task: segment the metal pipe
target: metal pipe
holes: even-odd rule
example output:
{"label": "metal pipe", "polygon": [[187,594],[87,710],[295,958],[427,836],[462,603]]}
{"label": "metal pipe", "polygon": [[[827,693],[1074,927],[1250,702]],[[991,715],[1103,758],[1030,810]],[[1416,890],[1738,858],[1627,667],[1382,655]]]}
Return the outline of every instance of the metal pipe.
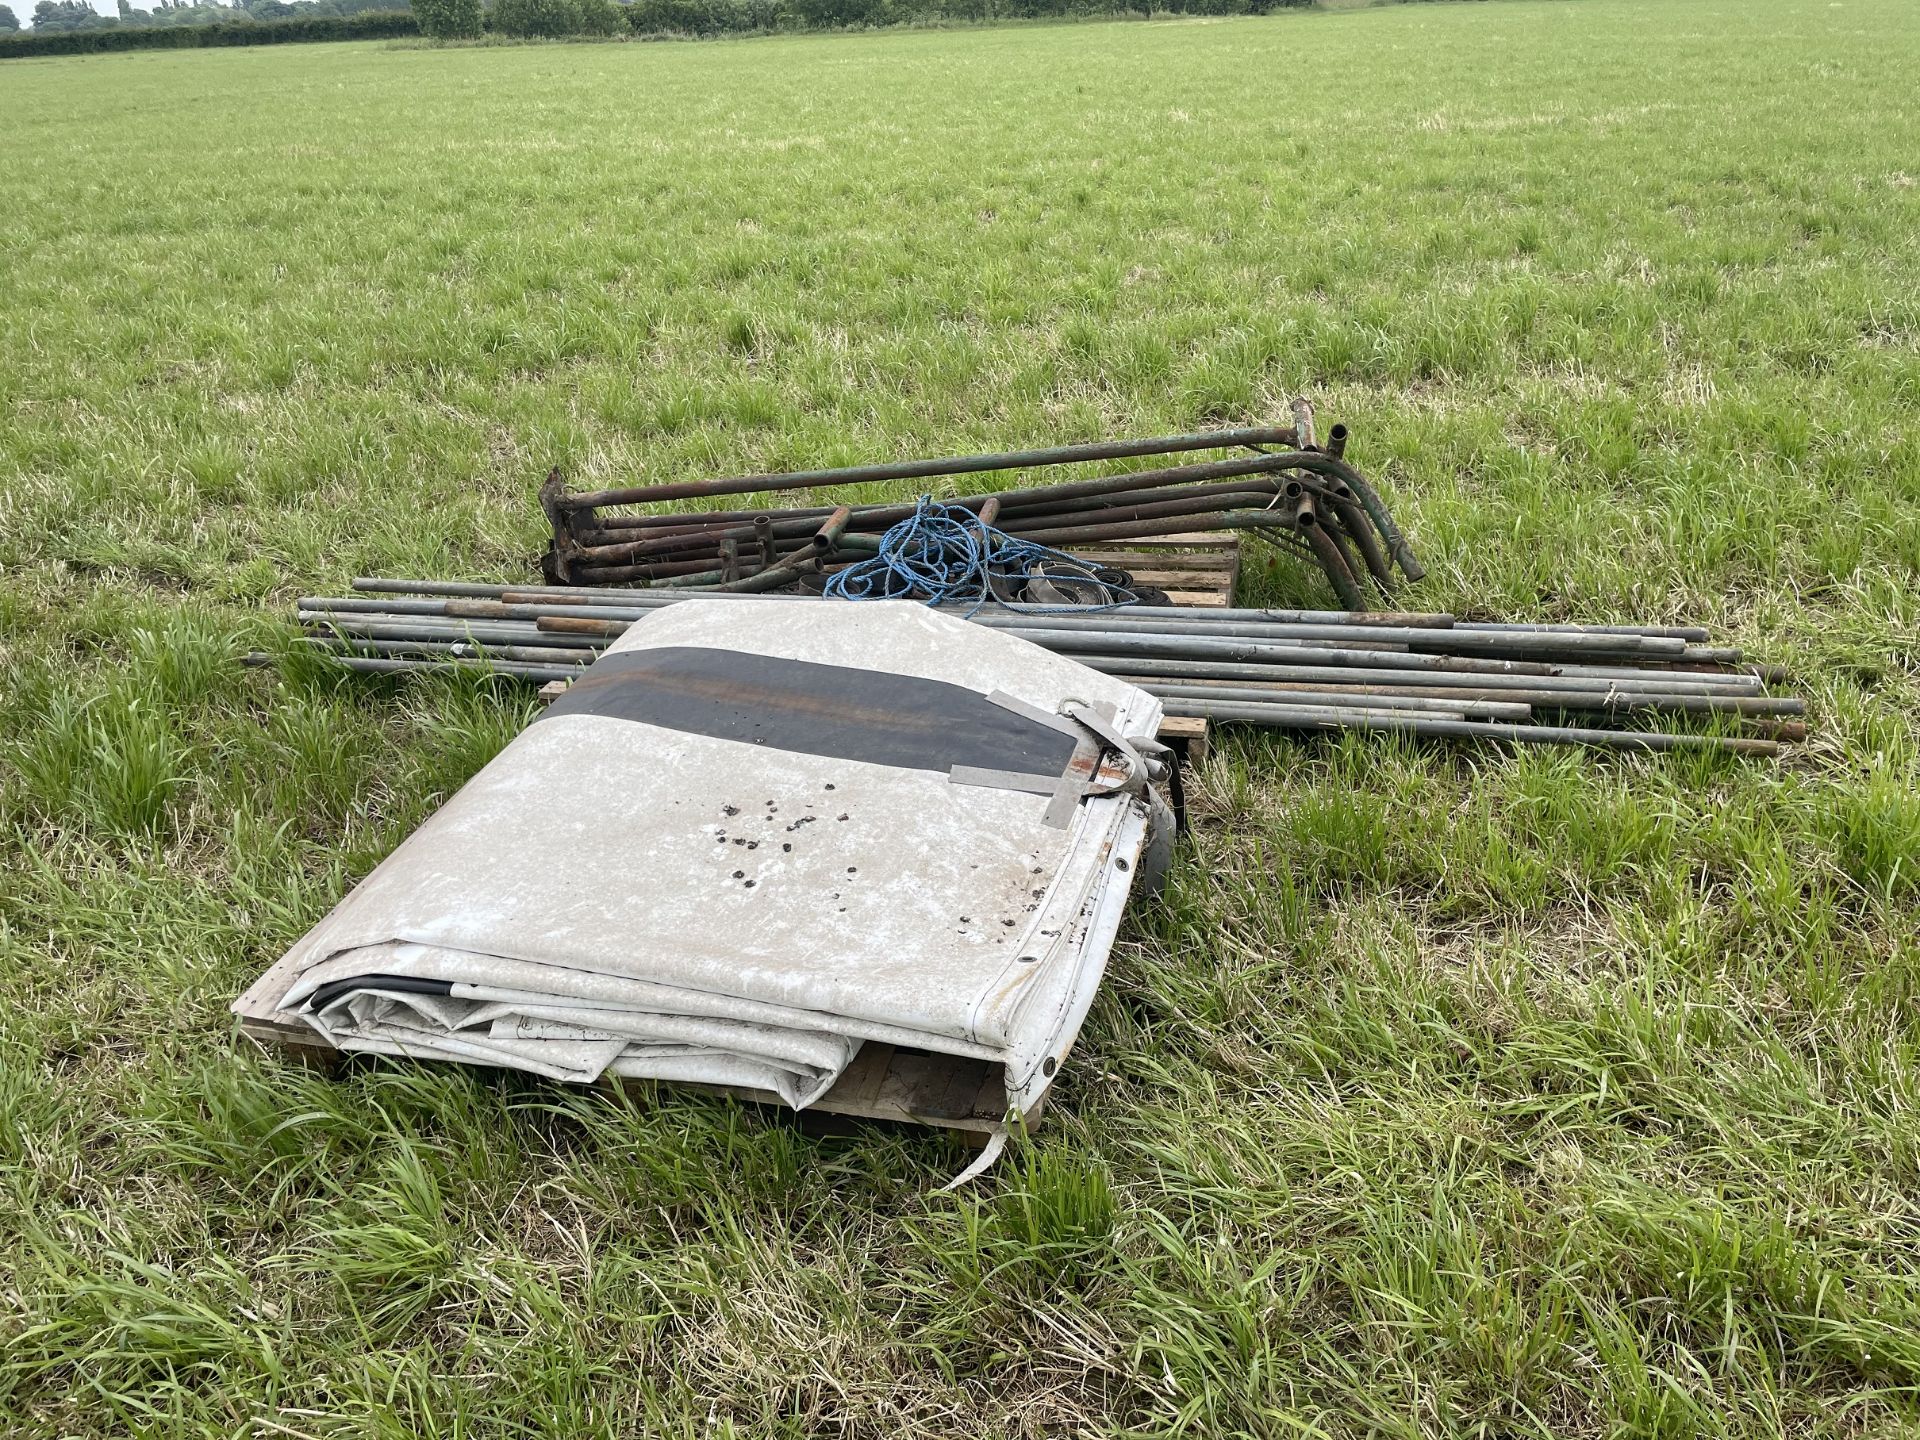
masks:
{"label": "metal pipe", "polygon": [[[1140,606],[1076,615],[1043,608],[1025,613],[1016,607],[980,612],[970,617],[983,625],[1025,624],[1055,628],[1118,629],[1137,633],[1204,634],[1244,638],[1376,641],[1401,644],[1415,637],[1438,645],[1448,633],[1445,615],[1271,609],[1230,612],[1259,619],[1214,619],[1214,612],[1176,607]],[[636,619],[662,606],[705,596],[668,592],[632,592],[619,598],[562,589],[554,600],[534,593],[502,590],[503,600],[455,598],[372,600],[355,597],[303,597],[297,602],[300,609],[341,614],[384,614],[434,616],[487,620],[536,619],[551,616]],[[778,596],[778,600],[825,600],[815,596]]]}
{"label": "metal pipe", "polygon": [[1335,711],[1309,715],[1297,708],[1252,704],[1164,701],[1168,713],[1195,716],[1218,722],[1248,722],[1278,728],[1309,729],[1345,728],[1390,730],[1435,737],[1505,741],[1524,744],[1576,744],[1628,750],[1667,751],[1690,749],[1717,749],[1757,756],[1777,756],[1779,743],[1767,739],[1483,722],[1357,710]]}
{"label": "metal pipe", "polygon": [[310,617],[309,623],[322,625],[337,634],[372,639],[404,640],[422,637],[441,637],[483,644],[515,644],[531,642],[566,648],[601,648],[588,637],[570,637],[541,630],[536,626],[512,627],[478,624],[435,624],[415,619],[385,623],[357,617]]}
{"label": "metal pipe", "polygon": [[818,569],[822,557],[844,533],[850,518],[850,507],[840,506],[819,526],[812,545],[803,556],[781,566],[763,570],[752,576],[732,582],[722,588],[737,593],[754,593],[771,590],[793,583]]}
{"label": "metal pipe", "polygon": [[1533,661],[1369,650],[1351,647],[1315,646],[1299,642],[1247,641],[1225,638],[1166,637],[1153,635],[1055,629],[1019,631],[1024,637],[1058,651],[1253,662],[1364,667],[1500,674],[1550,673],[1549,667]]}
{"label": "metal pipe", "polygon": [[[443,601],[474,597],[533,607],[531,614],[549,613],[556,608],[639,611],[691,597],[684,592],[646,590],[596,591],[561,586],[531,587],[362,577],[354,582],[357,594],[346,598],[302,597],[301,606],[350,612],[447,613]],[[1241,621],[1302,625],[1437,628],[1448,624],[1450,616],[1392,613],[1230,608],[1164,610],[1156,607],[1132,607],[1095,617],[1049,616],[1056,626],[1083,624],[1190,628],[1205,633]],[[1758,689],[1763,679],[1754,666],[1735,670],[1695,669],[1657,669],[1562,662],[1557,670],[1568,677],[1643,680],[1658,676],[1679,685]],[[1699,631],[1694,627],[1575,626],[1454,622],[1453,642],[1468,640],[1467,632],[1555,639],[1566,635],[1635,636],[1686,643]],[[784,602],[818,602],[819,596],[779,596]],[[515,613],[490,609],[477,612],[487,618]],[[1658,663],[1662,657],[1638,656],[1634,658]],[[367,595],[400,597],[375,601]]]}
{"label": "metal pipe", "polygon": [[616,505],[658,502],[692,497],[794,490],[1017,469],[1264,444],[1296,444],[1295,432],[1289,427],[1251,427],[1145,439],[1084,443],[1031,450],[956,456],[814,471],[765,474],[558,495],[558,508],[573,511]]}
{"label": "metal pipe", "polygon": [[844,536],[850,522],[850,507],[842,506],[837,508],[822,524],[812,539],[812,546],[817,552],[825,553],[834,549],[837,542]]}
{"label": "metal pipe", "polygon": [[[1347,611],[1227,607],[1173,607],[1177,614],[1202,624],[1216,619],[1308,623],[1324,619],[1327,623],[1449,626],[1459,630],[1548,635],[1571,634],[1633,635],[1698,643],[1711,637],[1703,627],[1568,624],[1552,622],[1493,622],[1460,620],[1443,612]],[[451,598],[502,598],[510,595],[525,604],[550,599],[573,604],[648,604],[689,597],[665,596],[642,587],[629,590],[583,590],[579,587],[445,581],[384,577],[356,577],[350,587],[358,594],[424,595]],[[824,598],[812,595],[768,597],[794,601],[816,601]],[[1160,607],[1143,607],[1130,613],[1148,613]]]}
{"label": "metal pipe", "polygon": [[576,565],[588,563],[601,564],[630,563],[653,557],[673,557],[689,552],[704,552],[719,549],[719,539],[709,530],[675,528],[646,533],[642,538],[599,544],[578,544],[573,552]]}
{"label": "metal pipe", "polygon": [[[1548,674],[1519,674],[1509,679],[1483,672],[1412,668],[1389,661],[1371,667],[1362,663],[1329,663],[1326,651],[1306,651],[1272,663],[1075,652],[1071,656],[1079,663],[1111,673],[1187,678],[1322,684],[1344,686],[1352,683],[1414,689],[1572,693],[1605,693],[1605,687]],[[1663,687],[1648,686],[1640,693],[1655,694],[1680,693]],[[1428,657],[1395,657],[1401,660]]]}
{"label": "metal pipe", "polygon": [[[1097,504],[1070,503],[1044,491],[1030,507],[1016,510],[1003,498],[1000,528],[1027,537],[1037,528],[1073,524],[1083,538],[1100,538],[1091,527],[1161,521],[1173,516],[1203,516],[1226,507],[1269,504],[1275,496],[1271,487],[1249,488],[1244,483],[1137,489],[1122,496],[1107,496]],[[592,583],[686,576],[681,584],[701,586],[710,567],[681,558],[711,554],[715,542],[713,535],[674,530],[673,537],[570,546],[568,576]],[[771,522],[777,541],[795,538],[811,528],[804,519],[784,518]],[[1197,526],[1184,521],[1178,525],[1158,524],[1117,534],[1180,533],[1197,528],[1221,528],[1212,524]],[[1273,467],[1287,460],[1285,456],[1224,463],[1221,468]],[[750,530],[738,529],[724,533],[718,544],[725,547],[727,535],[740,542],[758,541]],[[625,560],[644,560],[649,563],[603,568]],[[1285,523],[1269,517],[1243,524]],[[878,524],[878,518],[868,518],[862,524]]]}
{"label": "metal pipe", "polygon": [[1021,537],[1040,543],[1059,546],[1157,536],[1225,530],[1249,530],[1287,534],[1293,533],[1293,516],[1265,510],[1236,510],[1215,514],[1198,514],[1184,518],[1176,516],[1125,523],[1108,522],[1021,532]]}
{"label": "metal pipe", "polygon": [[1296,397],[1291,403],[1290,409],[1295,422],[1296,443],[1302,450],[1311,450],[1316,448],[1314,429],[1314,414],[1310,403],[1305,397]]}
{"label": "metal pipe", "polygon": [[1308,690],[1271,689],[1239,686],[1192,684],[1123,677],[1163,699],[1266,703],[1324,707],[1390,710],[1521,721],[1531,718],[1528,704],[1463,697],[1457,699],[1410,696],[1373,689],[1324,687]]}
{"label": "metal pipe", "polygon": [[1294,528],[1304,536],[1320,567],[1325,573],[1342,603],[1352,609],[1364,608],[1366,601],[1339,547],[1324,525],[1316,497],[1309,493],[1302,495],[1297,502],[1294,514]]}
{"label": "metal pipe", "polygon": [[589,619],[570,617],[542,617],[538,623],[540,630],[544,633],[572,634],[616,637],[625,631],[634,621]]}
{"label": "metal pipe", "polygon": [[1677,627],[1513,622],[1488,622],[1455,620],[1457,629],[1512,633],[1641,635],[1651,638],[1675,639],[1691,643],[1703,642],[1710,639],[1710,632],[1703,627]]}
{"label": "metal pipe", "polygon": [[[1452,690],[1440,685],[1400,686],[1391,689],[1316,682],[1297,689],[1278,689],[1271,683],[1231,686],[1173,681],[1138,673],[1147,666],[1139,660],[1093,658],[1094,666],[1129,672],[1123,677],[1157,692],[1198,698],[1299,700],[1302,696],[1346,693],[1404,697],[1410,709],[1452,709],[1464,704],[1504,704],[1516,719],[1531,706],[1590,711],[1643,710],[1688,713],[1733,713],[1751,716],[1797,716],[1805,713],[1804,701],[1786,697],[1737,697],[1663,694],[1624,690],[1552,690],[1535,681],[1516,687],[1462,686]],[[451,631],[428,631],[415,638],[375,639],[360,635],[329,639],[314,637],[313,643],[396,655],[422,649],[455,653],[478,651],[505,660],[557,663],[577,655],[583,665],[593,654],[583,646],[575,651],[474,641]],[[625,628],[621,623],[559,619],[548,623],[593,628],[591,632],[606,640]]]}
{"label": "metal pipe", "polygon": [[1051,509],[1040,512],[1004,510],[998,527],[1007,533],[1027,537],[1030,532],[1056,529],[1069,522],[1083,526],[1115,525],[1160,518],[1194,516],[1250,507],[1260,509],[1278,500],[1278,492],[1241,485],[1237,487],[1192,487],[1193,492],[1170,492],[1174,497],[1134,504],[1130,495],[1104,507]]}
{"label": "metal pipe", "polygon": [[[1424,734],[1653,749],[1706,746],[1749,753],[1773,753],[1777,740],[1805,735],[1803,700],[1753,694],[1757,675],[1581,665],[1557,666],[1479,657],[1367,648],[1387,644],[1454,646],[1550,645],[1587,653],[1623,645],[1661,658],[1698,649],[1679,636],[1584,630],[1451,631],[1441,627],[1217,621],[1206,610],[1175,617],[1143,611],[1125,617],[992,615],[974,617],[1161,692],[1167,711],[1296,728],[1394,729]],[[494,673],[550,679],[580,672],[620,632],[659,605],[513,604],[484,595],[526,597],[505,587],[460,587],[462,594],[437,594],[432,582],[416,582],[394,600],[340,599],[353,610],[328,611],[325,597],[306,597],[303,619],[329,633],[308,637],[307,644],[353,668],[383,671],[473,668],[471,660]],[[1681,736],[1534,725],[1511,727],[1477,722],[1522,719],[1534,708],[1612,715],[1637,712],[1726,713],[1759,721],[1774,739]],[[843,506],[818,531],[829,548],[848,521]],[[1235,631],[1261,637],[1243,644]],[[571,602],[582,597],[553,586]]]}
{"label": "metal pipe", "polygon": [[1545,661],[1555,652],[1571,656],[1657,658],[1672,654],[1683,642],[1628,636],[1560,636],[1544,638],[1408,626],[1224,622],[1194,625],[1160,621],[1149,612],[1156,607],[1143,607],[1120,614],[1102,613],[1089,616],[982,611],[972,618],[982,625],[1132,635],[1157,635],[1179,639],[1320,640],[1356,646],[1403,645],[1419,653],[1467,653]]}
{"label": "metal pipe", "polygon": [[[1364,663],[1406,668],[1449,668],[1505,674],[1551,675],[1557,669],[1571,680],[1629,683],[1678,691],[1700,688],[1758,689],[1760,681],[1749,675],[1710,675],[1625,667],[1558,667],[1546,661],[1514,663],[1496,657],[1519,637],[1486,632],[1466,636],[1437,627],[1337,624],[1342,612],[1331,612],[1324,623],[1249,623],[1203,619],[1207,612],[1139,608],[1090,616],[984,611],[969,618],[987,627],[1011,629],[1043,641],[1049,633],[1070,632],[1081,648],[1102,649],[1101,636],[1134,637],[1165,642],[1143,654],[1221,654],[1212,642],[1252,640],[1293,649],[1325,641],[1331,649],[1357,653]],[[631,605],[589,604],[542,602],[524,604],[458,598],[382,600],[303,598],[301,607],[339,618],[393,619],[414,614],[456,621],[540,621],[564,630],[558,621],[626,622],[652,612],[667,596]],[[1444,653],[1460,648],[1495,650],[1493,659]],[[1367,647],[1384,643],[1412,645],[1413,651],[1374,651]],[[1560,637],[1555,640],[1632,641],[1637,637]],[[1238,612],[1290,617],[1301,611]],[[1296,663],[1316,663],[1314,659],[1293,655]],[[1583,688],[1607,689],[1607,684],[1583,684]]]}
{"label": "metal pipe", "polygon": [[[1633,691],[1605,692],[1560,691],[1527,687],[1444,687],[1420,685],[1354,686],[1331,683],[1281,685],[1243,681],[1218,698],[1258,700],[1269,694],[1285,698],[1335,694],[1390,695],[1444,702],[1447,709],[1477,703],[1496,704],[1524,711],[1539,708],[1587,712],[1644,711],[1652,713],[1723,713],[1759,717],[1793,717],[1805,714],[1804,702],[1786,697],[1730,697],[1659,694]],[[1120,676],[1156,693],[1199,693],[1188,688],[1219,689],[1212,681],[1158,679],[1130,674]]]}
{"label": "metal pipe", "polygon": [[583,668],[597,657],[598,651],[547,646],[523,646],[508,644],[483,644],[455,639],[372,639],[363,637],[305,636],[303,642],[311,646],[349,653],[367,653],[378,656],[438,655],[470,659],[491,659],[552,666],[561,665]]}
{"label": "metal pipe", "polygon": [[1369,518],[1355,500],[1348,495],[1336,495],[1329,502],[1342,529],[1359,553],[1363,566],[1384,595],[1391,597],[1396,584],[1391,562],[1381,547],[1380,540]]}
{"label": "metal pipe", "polygon": [[[1263,452],[1258,455],[1120,473],[1089,479],[941,499],[941,503],[977,510],[991,499],[998,499],[1003,509],[1044,506],[1153,489],[1182,487],[1285,470],[1292,460],[1288,452]],[[634,515],[595,515],[594,525],[603,530],[684,526],[691,522],[703,528],[750,523],[757,511],[674,512]],[[853,506],[855,523],[864,528],[897,522],[915,514],[917,502]],[[783,519],[816,519],[831,513],[832,506],[781,511]]]}
{"label": "metal pipe", "polygon": [[[1545,668],[1550,662],[1533,652],[1549,647],[1528,637],[1485,632],[1466,633],[1435,627],[1321,623],[1187,622],[1188,612],[1159,607],[1140,607],[1121,614],[1106,612],[1086,616],[1013,610],[982,610],[968,617],[975,623],[996,628],[1103,635],[1155,637],[1176,645],[1239,641],[1328,643],[1346,648],[1401,646],[1436,660],[1476,658],[1451,654],[1461,648],[1495,660],[1534,661]],[[588,619],[637,618],[658,606],[617,607],[548,603],[529,605],[451,598],[440,602],[447,617],[480,620],[505,620],[568,617]],[[1592,656],[1657,658],[1683,642],[1627,636],[1553,636],[1550,649]]]}
{"label": "metal pipe", "polygon": [[[1090,618],[1110,617],[1180,628],[1244,622],[1270,624],[1382,627],[1414,627],[1444,631],[1454,627],[1453,617],[1443,612],[1358,611],[1267,608],[1191,607],[1138,605],[1088,614]],[[640,610],[703,596],[649,589],[617,590],[584,590],[573,587],[539,587],[473,586],[454,598],[491,598],[508,605],[555,605]],[[300,604],[343,608],[379,607],[388,602],[341,596],[338,600],[309,597]],[[825,596],[784,594],[760,598],[785,602],[842,603]],[[941,610],[972,609],[969,604],[928,607]]]}
{"label": "metal pipe", "polygon": [[[1176,626],[1190,622],[1196,626],[1243,621],[1275,624],[1408,627],[1442,630],[1453,628],[1453,617],[1443,612],[1156,606],[1142,605],[1089,613]],[[553,604],[635,610],[706,597],[651,589],[611,590],[584,590],[574,587],[464,586],[459,593],[444,598],[487,598],[513,605]],[[349,597],[326,599],[308,597],[302,605],[333,605],[343,609],[382,606],[388,602]],[[809,594],[782,594],[760,598],[785,602],[837,602],[828,597]],[[947,605],[928,608],[947,610],[972,607]],[[1124,568],[1149,568],[1151,561]],[[415,592],[391,591],[373,593],[408,594]]]}
{"label": "metal pipe", "polygon": [[[1466,722],[1467,716],[1460,710],[1424,714],[1348,705],[1273,704],[1168,697],[1162,701],[1163,711],[1167,716],[1209,719],[1237,719],[1287,728],[1363,728],[1358,723],[1361,719],[1454,722]],[[1256,720],[1254,712],[1277,718]]]}
{"label": "metal pipe", "polygon": [[1324,453],[1300,452],[1288,458],[1293,462],[1289,467],[1315,472],[1343,482],[1351,489],[1379,531],[1390,553],[1410,580],[1419,581],[1427,573],[1414,556],[1408,543],[1374,488],[1365,478],[1343,460]]}
{"label": "metal pipe", "polygon": [[1556,673],[1572,679],[1607,682],[1639,681],[1644,678],[1656,679],[1679,688],[1757,690],[1764,687],[1759,676],[1747,669],[1718,671],[1671,667],[1650,662],[1645,665],[1565,663],[1558,666]]}
{"label": "metal pipe", "polygon": [[349,670],[365,673],[434,673],[491,674],[541,682],[573,679],[580,672],[576,669],[503,662],[454,661],[445,663],[393,658],[358,657],[328,654],[328,662]]}

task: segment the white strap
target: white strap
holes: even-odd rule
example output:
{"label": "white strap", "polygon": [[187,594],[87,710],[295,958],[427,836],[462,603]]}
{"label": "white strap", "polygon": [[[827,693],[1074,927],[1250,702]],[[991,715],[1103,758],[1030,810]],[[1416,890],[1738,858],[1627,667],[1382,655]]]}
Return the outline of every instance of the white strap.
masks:
{"label": "white strap", "polygon": [[1008,1143],[1008,1132],[1004,1126],[996,1126],[990,1133],[988,1141],[977,1157],[952,1180],[940,1188],[939,1193],[949,1193],[984,1174],[996,1161]]}

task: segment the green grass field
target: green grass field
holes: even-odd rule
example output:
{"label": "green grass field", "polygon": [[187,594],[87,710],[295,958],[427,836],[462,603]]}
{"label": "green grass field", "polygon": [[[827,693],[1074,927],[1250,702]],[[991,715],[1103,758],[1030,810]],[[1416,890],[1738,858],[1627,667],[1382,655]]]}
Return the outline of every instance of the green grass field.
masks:
{"label": "green grass field", "polygon": [[[1135,23],[669,45],[444,50],[320,47],[10,62],[0,78],[0,1426],[9,1436],[1735,1436],[1920,1434],[1920,652],[1920,15],[1909,0],[1523,0],[1199,23]],[[1434,572],[1409,600],[1493,617],[1707,622],[1799,675],[1819,736],[1777,765],[1239,736],[1216,747],[1166,906],[1137,910],[1042,1134],[967,1195],[931,1193],[964,1159],[948,1140],[890,1130],[816,1141],[776,1116],[663,1093],[654,1106],[427,1066],[312,1078],[236,1044],[225,1007],[241,989],[518,728],[530,699],[475,686],[286,681],[235,659],[286,634],[292,599],[367,572],[526,578],[540,539],[532,488],[553,462],[582,482],[826,464],[1275,417],[1302,390],[1343,421]],[[1324,598],[1291,570],[1255,585],[1277,601]]]}

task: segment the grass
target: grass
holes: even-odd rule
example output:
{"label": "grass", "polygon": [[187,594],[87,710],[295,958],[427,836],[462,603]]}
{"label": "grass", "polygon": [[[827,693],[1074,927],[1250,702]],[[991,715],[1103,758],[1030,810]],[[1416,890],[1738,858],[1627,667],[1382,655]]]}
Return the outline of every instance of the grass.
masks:
{"label": "grass", "polygon": [[[1256,19],[645,46],[428,51],[342,46],[12,62],[0,93],[0,403],[0,1421],[10,1435],[1871,1436],[1920,1433],[1920,758],[1916,758],[1920,408],[1920,25],[1906,0],[1524,0]],[[649,1107],[496,1075],[384,1065],[321,1080],[234,1045],[225,1005],[526,720],[524,694],[241,671],[236,655],[284,635],[291,598],[367,572],[524,577],[540,538],[531,489],[551,462],[585,482],[812,465],[1269,417],[1303,389],[1346,422],[1434,571],[1414,602],[1503,617],[1704,620],[1801,676],[1820,734],[1780,764],[1453,750],[1378,739],[1229,738],[1196,781],[1196,827],[1161,908],[1137,910],[1044,1131],[967,1195],[933,1194],[960,1156],[938,1136],[808,1137],[775,1116],[665,1092]],[[1321,598],[1292,570],[1252,577],[1276,601]]]}

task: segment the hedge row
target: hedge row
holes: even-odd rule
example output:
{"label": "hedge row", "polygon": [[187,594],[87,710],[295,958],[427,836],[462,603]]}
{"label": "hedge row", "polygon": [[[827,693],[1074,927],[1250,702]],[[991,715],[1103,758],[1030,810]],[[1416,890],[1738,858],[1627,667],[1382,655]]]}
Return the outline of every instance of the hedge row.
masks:
{"label": "hedge row", "polygon": [[114,26],[40,34],[28,31],[0,36],[0,59],[163,48],[190,48],[393,38],[420,34],[418,22],[409,11],[368,11],[349,16],[303,16],[279,20],[159,26]]}
{"label": "hedge row", "polygon": [[1219,15],[1261,14],[1284,8],[1306,8],[1313,0],[630,0],[622,6],[628,23],[635,33],[707,36],[730,33],[948,22],[976,22],[1010,19],[1070,17],[1144,12]]}
{"label": "hedge row", "polygon": [[[1255,14],[1310,5],[1313,0],[622,0],[500,0],[485,16],[485,29],[524,35],[608,34],[622,25],[635,35],[711,35],[789,30],[1080,16],[1145,12],[1217,15]],[[0,59],[134,50],[397,38],[422,34],[421,23],[411,12],[368,11],[350,16],[310,16],[282,20],[155,27],[105,27],[75,31],[0,35]],[[443,33],[471,34],[464,24]],[[423,6],[437,21],[439,6]]]}

